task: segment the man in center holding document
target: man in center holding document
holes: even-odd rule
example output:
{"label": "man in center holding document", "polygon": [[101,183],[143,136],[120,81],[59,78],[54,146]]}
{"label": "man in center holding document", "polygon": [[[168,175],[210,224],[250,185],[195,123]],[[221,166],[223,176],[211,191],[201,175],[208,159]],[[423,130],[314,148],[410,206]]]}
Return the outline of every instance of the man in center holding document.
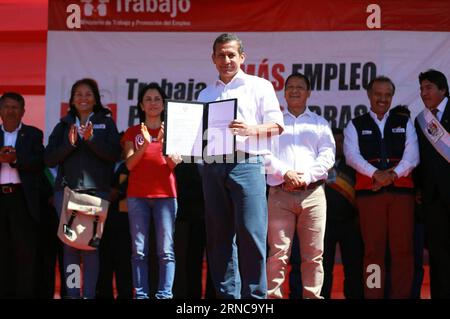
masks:
{"label": "man in center holding document", "polygon": [[272,85],[268,80],[246,74],[240,68],[246,57],[241,40],[236,35],[227,33],[219,36],[213,44],[212,60],[219,73],[219,78],[201,92],[198,99],[201,103],[237,98],[237,119],[230,123],[229,128],[236,137],[236,153],[230,157],[220,157],[214,161],[205,161],[202,174],[205,199],[208,261],[217,297],[229,299],[238,298],[267,298],[266,265],[267,207],[263,155],[269,154],[270,136],[281,134],[284,126],[280,105]]}

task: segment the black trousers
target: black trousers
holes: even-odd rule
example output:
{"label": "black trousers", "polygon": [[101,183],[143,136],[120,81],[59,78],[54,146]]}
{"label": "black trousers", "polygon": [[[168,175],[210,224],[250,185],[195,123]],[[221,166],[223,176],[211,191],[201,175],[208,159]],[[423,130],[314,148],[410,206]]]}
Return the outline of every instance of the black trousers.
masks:
{"label": "black trousers", "polygon": [[174,284],[174,297],[178,298],[201,299],[202,295],[202,273],[206,242],[206,238],[204,220],[183,220],[181,219],[176,221],[175,240],[176,270]]}
{"label": "black trousers", "polygon": [[114,211],[110,211],[105,227],[101,241],[99,252],[100,256],[100,264],[99,275],[97,283],[97,298],[102,299],[114,299],[113,284],[113,280],[114,274],[117,291],[117,299],[133,299],[133,293],[131,259],[131,241],[129,229],[128,214],[124,212]]}
{"label": "black trousers", "polygon": [[324,244],[323,264],[324,270],[324,280],[321,295],[325,298],[329,299],[331,295],[333,280],[333,272],[336,249],[336,245],[339,244],[344,272],[344,296],[349,299],[363,299],[364,295],[363,276],[363,258],[364,252],[363,247],[363,243],[357,218],[352,218],[340,221],[328,219],[326,225]]}
{"label": "black trousers", "polygon": [[17,189],[14,193],[6,194],[0,193],[0,298],[35,298],[37,295],[36,278],[37,260],[38,226],[37,222],[33,219],[28,210],[25,197],[22,189]]}
{"label": "black trousers", "polygon": [[423,206],[425,218],[426,238],[428,245],[430,260],[430,286],[431,298],[450,298],[450,207],[444,203],[443,199],[437,198],[435,200],[429,203],[424,203]]}
{"label": "black trousers", "polygon": [[[38,298],[43,299],[53,299],[55,292],[55,277],[56,261],[58,257],[61,257],[60,265],[62,265],[62,256],[63,252],[62,247],[62,243],[57,236],[59,221],[55,208],[47,202],[43,202],[41,205],[41,213],[38,234],[39,238],[38,251],[38,263],[37,267],[38,275],[37,279],[38,293]],[[65,282],[62,275],[59,282]],[[61,285],[62,290],[66,285]],[[63,274],[62,267],[60,273]]]}

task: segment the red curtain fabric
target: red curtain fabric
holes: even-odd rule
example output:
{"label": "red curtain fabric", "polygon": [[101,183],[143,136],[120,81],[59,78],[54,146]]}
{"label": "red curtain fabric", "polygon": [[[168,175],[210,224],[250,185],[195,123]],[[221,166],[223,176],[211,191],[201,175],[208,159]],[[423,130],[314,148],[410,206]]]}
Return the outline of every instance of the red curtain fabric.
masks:
{"label": "red curtain fabric", "polygon": [[47,32],[48,0],[2,0],[0,6],[0,93],[7,91],[14,90],[26,95],[45,95],[46,36]]}

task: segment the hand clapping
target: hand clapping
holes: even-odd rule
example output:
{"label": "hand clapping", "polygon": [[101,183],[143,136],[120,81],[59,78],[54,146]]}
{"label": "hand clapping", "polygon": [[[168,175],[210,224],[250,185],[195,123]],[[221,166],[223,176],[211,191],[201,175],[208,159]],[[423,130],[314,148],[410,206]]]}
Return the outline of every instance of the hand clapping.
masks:
{"label": "hand clapping", "polygon": [[151,143],[152,139],[149,132],[148,133],[147,125],[146,127],[145,123],[141,123],[141,128],[140,126],[142,137],[143,135],[144,141],[144,145],[149,144]]}
{"label": "hand clapping", "polygon": [[0,163],[14,163],[16,160],[17,159],[16,150],[14,147],[10,146],[5,146],[0,148]]}
{"label": "hand clapping", "polygon": [[83,138],[85,140],[86,140],[90,139],[93,135],[93,126],[92,122],[89,121],[86,125],[81,125],[78,129],[78,131]]}
{"label": "hand clapping", "polygon": [[91,138],[93,135],[93,126],[92,122],[89,121],[86,125],[80,125],[78,128],[76,125],[72,125],[69,130],[68,138],[70,143],[74,146],[77,142],[78,138],[78,133],[82,138],[83,140],[87,140]]}
{"label": "hand clapping", "polygon": [[78,130],[76,126],[77,125],[71,125],[70,129],[69,130],[68,138],[71,145],[75,145],[77,141],[78,137]]}

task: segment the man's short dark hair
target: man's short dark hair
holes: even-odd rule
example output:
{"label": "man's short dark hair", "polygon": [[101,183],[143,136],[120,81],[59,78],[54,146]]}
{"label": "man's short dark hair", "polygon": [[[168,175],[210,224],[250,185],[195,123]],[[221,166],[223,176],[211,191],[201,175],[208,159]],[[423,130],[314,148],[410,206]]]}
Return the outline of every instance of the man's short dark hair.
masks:
{"label": "man's short dark hair", "polygon": [[367,92],[370,92],[372,89],[375,82],[381,82],[390,83],[393,89],[393,95],[395,94],[395,90],[396,88],[394,83],[393,82],[389,77],[381,75],[382,76],[378,76],[370,81],[367,86]]}
{"label": "man's short dark hair", "polygon": [[441,72],[434,69],[430,69],[426,71],[419,74],[419,81],[420,85],[424,80],[427,80],[432,83],[436,85],[440,90],[444,90],[446,91],[445,96],[449,97],[449,88],[446,76]]}
{"label": "man's short dark hair", "polygon": [[243,44],[241,40],[237,35],[230,33],[223,33],[215,39],[213,46],[213,53],[215,53],[215,49],[217,44],[222,44],[227,43],[233,41],[237,41],[237,42],[239,46],[238,50],[239,54],[241,54],[245,51],[244,50]]}
{"label": "man's short dark hair", "polygon": [[5,92],[0,98],[0,107],[2,107],[5,99],[9,98],[18,102],[23,109],[25,105],[25,101],[24,98],[21,94],[14,92]]}
{"label": "man's short dark hair", "polygon": [[309,80],[304,74],[300,73],[292,73],[292,74],[288,76],[285,82],[285,91],[287,86],[288,81],[292,78],[296,78],[303,79],[305,82],[307,86],[307,88],[308,92],[311,88],[311,85]]}

